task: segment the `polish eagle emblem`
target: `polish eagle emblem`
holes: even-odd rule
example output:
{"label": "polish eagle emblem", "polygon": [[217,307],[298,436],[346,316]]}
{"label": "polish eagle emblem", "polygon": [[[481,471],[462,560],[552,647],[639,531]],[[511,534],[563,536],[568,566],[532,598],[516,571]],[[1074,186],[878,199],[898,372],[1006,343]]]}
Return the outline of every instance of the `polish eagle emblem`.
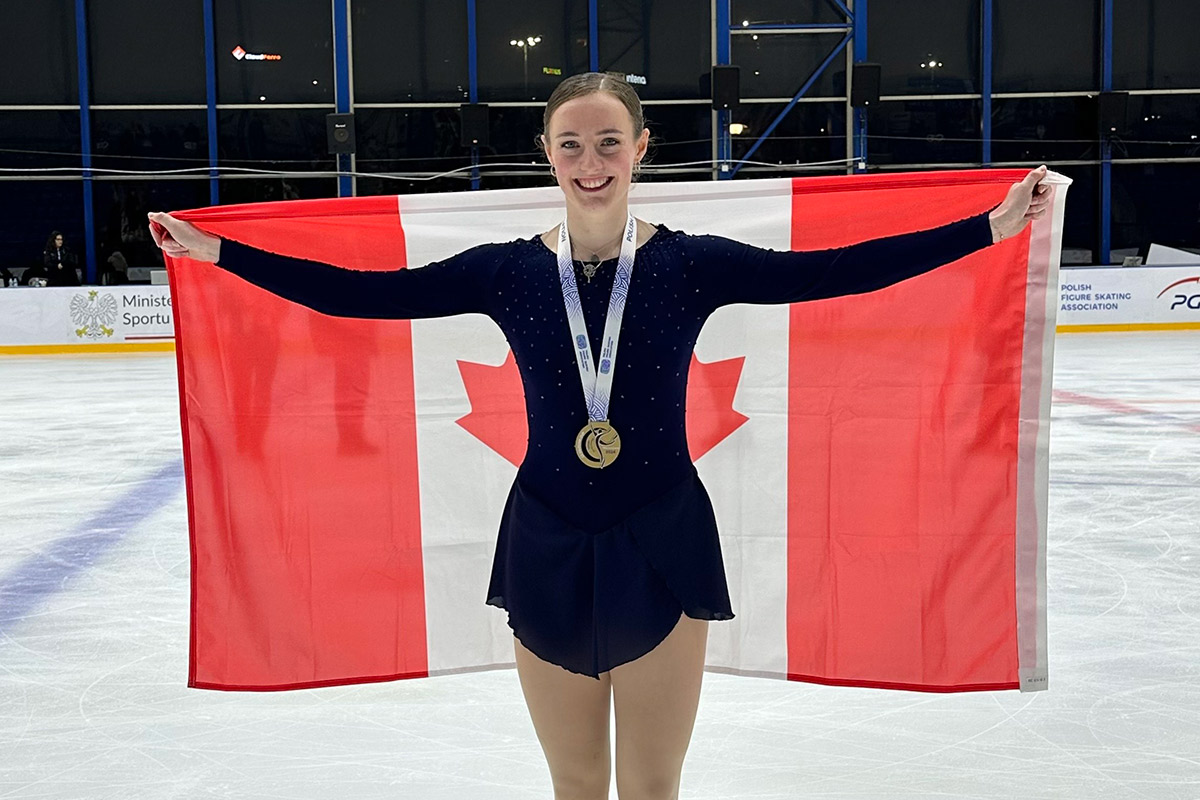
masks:
{"label": "polish eagle emblem", "polygon": [[72,297],[70,304],[70,312],[72,323],[77,326],[75,333],[79,338],[98,339],[114,336],[113,326],[118,316],[118,306],[115,296],[110,293],[101,294],[98,290],[91,290],[86,295],[78,294]]}

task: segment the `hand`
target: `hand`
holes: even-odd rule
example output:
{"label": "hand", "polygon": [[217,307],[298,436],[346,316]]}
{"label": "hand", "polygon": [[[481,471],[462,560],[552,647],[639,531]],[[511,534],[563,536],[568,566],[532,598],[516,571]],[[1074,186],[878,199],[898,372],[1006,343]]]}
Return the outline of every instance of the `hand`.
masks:
{"label": "hand", "polygon": [[175,218],[165,212],[148,212],[149,228],[156,245],[160,247],[164,253],[173,257],[184,257],[212,263],[219,261],[221,238],[205,233],[190,223]]}
{"label": "hand", "polygon": [[1012,185],[1003,203],[991,212],[989,216],[994,243],[1011,238],[1022,232],[1030,220],[1041,219],[1046,213],[1050,198],[1050,187],[1042,183],[1047,173],[1047,167],[1043,165],[1029,172],[1021,182]]}

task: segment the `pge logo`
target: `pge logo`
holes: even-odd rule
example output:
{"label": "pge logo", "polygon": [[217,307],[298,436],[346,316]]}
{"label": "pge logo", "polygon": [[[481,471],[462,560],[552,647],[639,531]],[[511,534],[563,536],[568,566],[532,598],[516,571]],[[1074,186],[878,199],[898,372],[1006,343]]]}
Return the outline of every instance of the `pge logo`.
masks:
{"label": "pge logo", "polygon": [[1180,280],[1170,285],[1160,292],[1157,297],[1160,298],[1168,292],[1177,287],[1189,283],[1195,283],[1199,285],[1194,293],[1187,294],[1180,292],[1174,293],[1171,301],[1170,310],[1174,310],[1180,308],[1185,308],[1193,310],[1200,310],[1200,276],[1196,276]]}

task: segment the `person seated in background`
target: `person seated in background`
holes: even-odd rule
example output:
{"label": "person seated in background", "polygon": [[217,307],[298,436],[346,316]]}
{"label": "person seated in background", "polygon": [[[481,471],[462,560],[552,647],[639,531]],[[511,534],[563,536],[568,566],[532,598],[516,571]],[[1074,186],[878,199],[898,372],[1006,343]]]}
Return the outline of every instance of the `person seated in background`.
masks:
{"label": "person seated in background", "polygon": [[65,246],[64,237],[60,231],[53,231],[47,241],[43,254],[43,264],[47,277],[49,286],[80,286],[80,279],[76,272],[77,259],[74,253]]}
{"label": "person seated in background", "polygon": [[99,276],[99,284],[104,285],[128,284],[128,263],[121,251],[115,250],[106,261],[106,266]]}
{"label": "person seated in background", "polygon": [[28,268],[21,274],[19,282],[21,286],[44,287],[49,285],[49,273],[43,264],[36,264]]}

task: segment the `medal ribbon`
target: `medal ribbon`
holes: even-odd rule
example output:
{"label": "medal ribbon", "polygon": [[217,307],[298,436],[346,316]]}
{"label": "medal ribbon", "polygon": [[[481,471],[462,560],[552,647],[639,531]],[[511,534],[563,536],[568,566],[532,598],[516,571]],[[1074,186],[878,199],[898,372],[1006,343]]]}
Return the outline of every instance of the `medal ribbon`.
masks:
{"label": "medal ribbon", "polygon": [[636,221],[629,213],[608,307],[598,365],[594,364],[575,278],[567,223],[565,217],[560,229],[557,254],[561,285],[586,404],[590,421],[607,420],[620,328],[629,288],[636,247]]}

